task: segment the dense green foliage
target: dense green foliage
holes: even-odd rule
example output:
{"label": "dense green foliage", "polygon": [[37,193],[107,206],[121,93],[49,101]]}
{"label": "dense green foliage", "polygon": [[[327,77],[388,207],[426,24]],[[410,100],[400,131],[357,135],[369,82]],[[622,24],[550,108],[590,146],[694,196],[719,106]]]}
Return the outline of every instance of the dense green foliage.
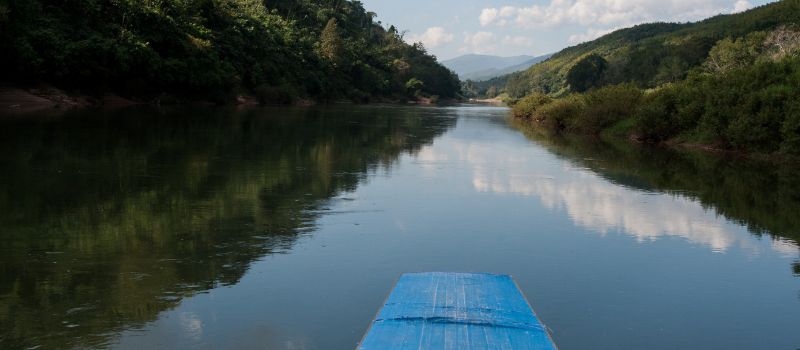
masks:
{"label": "dense green foliage", "polygon": [[[686,80],[666,85],[651,91],[643,91],[630,84],[605,86],[588,92],[554,99],[540,93],[534,93],[514,104],[513,112],[516,117],[530,120],[550,130],[594,134],[598,134],[606,130],[618,136],[632,136],[642,141],[657,142],[675,139],[685,142],[694,142],[713,145],[719,148],[754,151],[762,153],[780,153],[800,155],[800,57],[790,56],[778,60],[764,59],[762,53],[757,63],[741,68],[733,68],[724,73],[694,73]],[[720,45],[729,45],[729,40]]]}
{"label": "dense green foliage", "polygon": [[591,54],[577,62],[567,73],[566,80],[569,85],[571,90],[575,92],[584,92],[596,87],[602,86],[604,74],[608,67],[608,63],[602,56],[595,54]]}
{"label": "dense green foliage", "polygon": [[[513,113],[518,117],[528,119],[550,130],[631,137],[648,142],[670,141],[699,143],[725,149],[800,155],[800,52],[800,31],[794,25],[780,25],[769,30],[744,33],[740,36],[723,38],[712,45],[704,59],[690,68],[677,61],[670,63],[670,69],[662,67],[651,71],[650,75],[640,75],[644,71],[615,68],[611,58],[607,69],[603,69],[603,58],[595,53],[583,58],[568,71],[566,79],[570,89],[582,93],[544,100],[542,92],[536,92],[516,103]],[[740,15],[720,17],[744,20],[758,17],[753,14],[774,13],[774,8],[789,9],[798,2],[786,1]],[[608,85],[626,78],[632,82],[622,84]],[[653,78],[648,84],[641,80],[646,76]],[[715,23],[715,18],[700,23]],[[642,89],[642,85],[656,88]]]}
{"label": "dense green foliage", "polygon": [[641,99],[642,93],[637,87],[628,84],[614,85],[592,90],[584,94],[574,94],[563,98],[553,99],[539,93],[532,94],[516,103],[513,108],[513,113],[517,118],[529,119],[552,130],[574,132],[589,134],[596,134],[613,125],[634,115],[636,111],[636,107]]}
{"label": "dense green foliage", "polygon": [[437,63],[420,44],[410,45],[404,42],[401,34],[393,27],[387,29],[373,20],[375,14],[366,11],[360,1],[338,0],[315,1],[305,0],[206,0],[196,1],[82,0],[65,2],[56,0],[0,0],[0,65],[5,83],[16,84],[48,83],[67,88],[100,93],[109,91],[131,96],[154,97],[164,93],[178,97],[199,98],[225,102],[241,93],[256,94],[263,100],[285,102],[295,97],[308,97],[322,100],[343,99],[364,100],[374,97],[406,98],[406,81],[414,79],[424,82],[421,94],[455,98],[460,88],[456,75]]}
{"label": "dense green foliage", "polygon": [[787,153],[800,154],[800,88],[800,58],[793,58],[774,62],[762,62],[750,67],[735,69],[723,75],[701,75],[676,84],[669,85],[653,93],[645,100],[637,117],[636,131],[644,140],[659,141],[678,136],[706,143],[715,143],[727,148],[743,149],[769,153],[780,151]]}
{"label": "dense green foliage", "polygon": [[480,83],[479,90],[486,91],[490,86],[494,86],[516,99],[533,92],[540,92],[554,96],[563,96],[570,92],[567,74],[574,66],[589,55],[599,55],[609,63],[602,78],[601,85],[611,85],[630,82],[642,88],[650,88],[685,78],[689,70],[702,66],[715,44],[726,38],[741,38],[752,32],[773,30],[783,23],[787,25],[800,22],[800,0],[784,0],[779,2],[765,5],[743,13],[716,16],[700,22],[683,24],[665,23],[646,24],[616,31],[596,40],[565,49],[543,62],[527,70]]}

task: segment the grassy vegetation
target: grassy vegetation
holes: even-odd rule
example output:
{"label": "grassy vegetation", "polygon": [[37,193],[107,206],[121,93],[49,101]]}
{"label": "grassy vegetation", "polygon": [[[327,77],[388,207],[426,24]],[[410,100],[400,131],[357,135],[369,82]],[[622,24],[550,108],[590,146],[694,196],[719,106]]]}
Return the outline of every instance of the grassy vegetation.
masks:
{"label": "grassy vegetation", "polygon": [[[563,83],[568,84],[556,91],[538,90],[516,102],[513,107],[514,115],[553,131],[635,138],[640,141],[699,143],[729,150],[800,155],[800,29],[794,25],[780,25],[765,31],[745,32],[741,36],[722,38],[709,47],[703,60],[687,65],[672,61],[672,72],[661,68],[652,71],[615,66],[615,56],[609,55],[607,59],[595,53],[585,56],[566,71]],[[742,14],[715,18],[690,26],[696,33],[683,28],[678,33],[703,37],[723,22],[741,21],[744,27],[759,27],[764,14],[774,13],[776,9],[793,10],[799,1],[784,1]],[[625,62],[630,65],[637,51],[627,50]],[[611,39],[605,37],[584,46],[595,47]],[[680,37],[673,33],[669,36],[657,35],[661,39]],[[627,34],[640,32],[640,26]],[[620,37],[619,31],[609,37]],[[536,69],[547,69],[547,64]]]}
{"label": "grassy vegetation", "polygon": [[633,117],[642,98],[642,91],[630,84],[620,84],[595,89],[583,94],[574,94],[561,98],[554,99],[540,93],[536,93],[524,98],[515,104],[512,111],[515,117],[527,119],[553,130],[589,134],[597,134],[623,120]]}
{"label": "grassy vegetation", "polygon": [[377,15],[366,11],[360,1],[336,0],[315,1],[305,0],[209,0],[197,1],[79,0],[75,1],[43,0],[0,0],[0,61],[1,83],[18,86],[45,83],[90,94],[112,92],[127,96],[146,98],[168,95],[179,98],[200,99],[224,102],[233,100],[238,93],[254,94],[263,102],[287,103],[299,98],[311,98],[322,101],[344,99],[364,101],[374,98],[415,98],[406,90],[406,83],[414,78],[424,83],[416,93],[426,96],[456,97],[461,87],[456,75],[441,65],[420,44],[410,45],[404,42],[401,33],[393,27],[385,28],[373,18]]}

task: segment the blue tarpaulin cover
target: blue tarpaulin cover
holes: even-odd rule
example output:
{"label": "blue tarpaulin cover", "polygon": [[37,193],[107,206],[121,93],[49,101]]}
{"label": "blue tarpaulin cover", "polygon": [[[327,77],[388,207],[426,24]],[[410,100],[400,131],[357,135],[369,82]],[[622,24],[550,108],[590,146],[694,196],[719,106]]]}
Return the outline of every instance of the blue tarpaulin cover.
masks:
{"label": "blue tarpaulin cover", "polygon": [[405,349],[507,349],[524,350],[533,349],[552,350],[556,348],[545,328],[535,315],[512,278],[506,275],[447,273],[413,273],[402,276],[368,331],[358,348],[362,350]]}

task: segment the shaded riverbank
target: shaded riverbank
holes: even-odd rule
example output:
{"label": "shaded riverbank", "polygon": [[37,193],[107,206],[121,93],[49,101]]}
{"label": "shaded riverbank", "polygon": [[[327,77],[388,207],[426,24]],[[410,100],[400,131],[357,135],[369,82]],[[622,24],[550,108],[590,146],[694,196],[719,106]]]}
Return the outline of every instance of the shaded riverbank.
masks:
{"label": "shaded riverbank", "polygon": [[[37,88],[0,88],[0,114],[12,114],[21,115],[39,112],[56,111],[90,108],[117,109],[135,106],[150,106],[154,107],[167,106],[182,106],[186,107],[197,106],[214,106],[219,104],[210,101],[202,100],[186,100],[164,95],[151,99],[126,98],[110,93],[96,96],[77,93],[70,93],[63,90],[48,86]],[[346,104],[364,104],[419,105],[427,106],[438,105],[452,105],[460,102],[455,99],[444,99],[424,97],[410,99],[388,98],[373,98],[368,101],[341,100],[328,102],[327,105]],[[310,107],[319,103],[311,99],[291,98],[284,103],[273,103],[266,101],[261,101],[258,97],[250,95],[240,95],[224,104],[228,106],[270,106],[291,105],[297,107]]]}

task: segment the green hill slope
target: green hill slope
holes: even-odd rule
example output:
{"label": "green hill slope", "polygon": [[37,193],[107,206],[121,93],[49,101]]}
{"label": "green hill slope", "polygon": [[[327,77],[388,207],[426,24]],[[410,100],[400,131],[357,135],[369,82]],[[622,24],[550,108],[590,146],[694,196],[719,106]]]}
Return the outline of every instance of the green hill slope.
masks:
{"label": "green hill slope", "polygon": [[45,83],[90,94],[111,92],[146,99],[167,94],[180,98],[230,101],[239,93],[255,94],[268,102],[287,102],[297,97],[327,100],[346,98],[360,101],[375,97],[414,97],[422,95],[437,95],[444,98],[455,97],[461,87],[455,74],[439,64],[421,45],[407,45],[394,27],[386,28],[372,19],[377,15],[366,11],[360,1],[260,0],[147,1],[129,0],[84,0],[76,1],[44,0],[0,1],[0,84],[18,86]]}
{"label": "green hill slope", "polygon": [[783,24],[800,24],[800,0],[784,0],[737,14],[716,16],[699,22],[682,24],[668,23],[645,24],[613,32],[598,39],[562,50],[546,61],[536,65],[525,71],[497,78],[480,84],[484,91],[493,86],[508,93],[511,98],[520,98],[532,92],[541,92],[554,96],[564,96],[571,89],[566,79],[568,71],[586,56],[596,54],[604,58],[608,63],[600,84],[605,85],[631,82],[640,87],[652,87],[684,79],[690,70],[701,65],[708,56],[710,50],[719,40],[729,37],[741,37],[753,31],[769,31]]}

